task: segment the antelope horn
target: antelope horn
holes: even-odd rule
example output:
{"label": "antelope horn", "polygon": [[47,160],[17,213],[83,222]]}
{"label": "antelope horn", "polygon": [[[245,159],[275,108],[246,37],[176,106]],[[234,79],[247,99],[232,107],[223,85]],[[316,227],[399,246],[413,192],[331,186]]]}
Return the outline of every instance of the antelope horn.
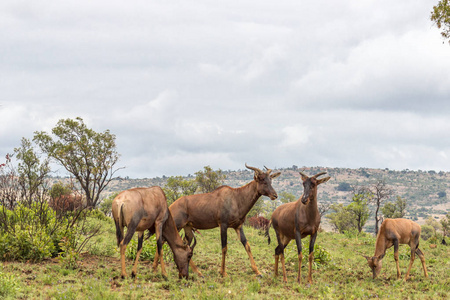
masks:
{"label": "antelope horn", "polygon": [[197,240],[194,234],[193,239],[193,246],[191,243],[190,247],[192,251],[195,247],[197,243]]}
{"label": "antelope horn", "polygon": [[272,171],[272,169],[270,169],[265,166],[263,167],[267,170],[267,174],[270,174]]}
{"label": "antelope horn", "polygon": [[327,173],[328,172],[321,172],[317,174],[311,177],[316,178]]}
{"label": "antelope horn", "polygon": [[301,171],[299,171],[299,175],[300,174],[305,177],[310,177],[308,176],[304,173]]}
{"label": "antelope horn", "polygon": [[249,166],[245,163],[246,168],[253,170],[255,173],[262,174],[263,172],[259,169],[258,168]]}

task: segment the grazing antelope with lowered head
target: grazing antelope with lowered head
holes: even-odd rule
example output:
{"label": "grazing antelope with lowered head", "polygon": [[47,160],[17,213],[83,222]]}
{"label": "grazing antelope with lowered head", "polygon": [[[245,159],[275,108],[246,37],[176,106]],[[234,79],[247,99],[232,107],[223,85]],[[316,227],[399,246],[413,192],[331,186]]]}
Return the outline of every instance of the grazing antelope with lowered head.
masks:
{"label": "grazing antelope with lowered head", "polygon": [[[136,257],[132,272],[132,277],[136,277],[137,267],[144,237],[144,232],[148,230],[150,236],[156,232],[157,248],[157,252],[155,257],[162,252],[163,239],[167,241],[174,255],[174,260],[179,272],[179,277],[188,278],[189,268],[189,262],[192,256],[196,241],[194,237],[194,246],[186,245],[181,238],[176,227],[167,205],[166,197],[163,191],[160,187],[152,187],[148,188],[134,188],[122,192],[113,200],[112,207],[112,212],[116,228],[117,243],[120,248],[121,262],[121,277],[126,278],[125,261],[125,251],[128,244],[137,230],[138,234],[138,245]],[[167,276],[161,254],[161,271],[163,276]],[[128,228],[124,237],[124,227]]]}
{"label": "grazing antelope with lowered head", "polygon": [[301,239],[309,235],[310,236],[309,253],[309,268],[308,281],[312,284],[312,264],[314,256],[313,250],[319,227],[321,218],[318,208],[317,199],[317,186],[328,181],[331,177],[317,178],[327,172],[322,172],[310,177],[299,171],[302,180],[304,189],[303,194],[296,202],[292,202],[281,205],[273,212],[270,223],[265,231],[270,245],[270,238],[269,231],[271,224],[276,232],[278,244],[275,250],[275,264],[274,275],[278,277],[278,262],[281,255],[281,260],[284,282],[287,282],[284,255],[284,250],[291,240],[295,238],[298,254],[298,271],[297,282],[301,283],[302,247]]}
{"label": "grazing antelope with lowered head", "polygon": [[411,249],[410,263],[404,279],[405,282],[409,275],[413,263],[415,259],[415,254],[417,254],[421,261],[424,272],[424,276],[428,278],[428,274],[426,268],[424,254],[419,248],[419,241],[421,230],[421,226],[411,220],[400,218],[395,219],[385,219],[381,225],[380,230],[377,237],[374,257],[363,256],[367,259],[369,266],[372,270],[374,280],[379,275],[382,265],[382,260],[384,257],[387,249],[394,246],[394,258],[396,263],[397,273],[397,279],[400,279],[401,275],[399,264],[399,244],[408,244]]}
{"label": "grazing antelope with lowered head", "polygon": [[[248,166],[245,167],[254,171],[254,180],[247,184],[238,188],[234,188],[227,186],[222,186],[209,193],[189,195],[181,197],[171,204],[169,208],[171,212],[178,229],[184,228],[186,238],[190,242],[193,237],[193,230],[205,230],[220,227],[222,250],[222,261],[220,272],[221,276],[226,276],[225,265],[225,259],[227,251],[227,228],[234,228],[249,257],[252,269],[258,277],[261,275],[256,266],[250,247],[243,230],[243,224],[247,214],[256,202],[262,195],[267,196],[272,200],[277,199],[277,194],[272,185],[272,179],[278,177],[281,173],[279,172],[271,174],[272,170],[269,169],[265,172],[257,168]],[[199,276],[203,276],[191,259],[190,266]],[[155,256],[154,269],[157,263],[157,259]]]}

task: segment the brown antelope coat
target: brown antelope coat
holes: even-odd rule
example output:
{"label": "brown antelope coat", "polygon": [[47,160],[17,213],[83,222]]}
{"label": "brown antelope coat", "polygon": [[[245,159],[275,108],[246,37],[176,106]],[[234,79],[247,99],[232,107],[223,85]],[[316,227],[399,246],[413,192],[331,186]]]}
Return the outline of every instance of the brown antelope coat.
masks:
{"label": "brown antelope coat", "polygon": [[382,260],[384,257],[387,249],[394,246],[394,258],[396,263],[397,273],[397,278],[398,280],[401,276],[398,259],[399,259],[399,244],[408,244],[411,249],[410,263],[404,279],[405,282],[409,275],[413,263],[415,259],[415,254],[417,254],[421,261],[424,272],[424,276],[428,277],[426,268],[424,255],[419,248],[419,241],[421,230],[421,226],[411,220],[400,218],[396,219],[385,219],[381,226],[376,240],[375,253],[373,257],[364,256],[367,260],[368,264],[372,271],[374,280],[379,275],[382,265]]}
{"label": "brown antelope coat", "polygon": [[[195,244],[192,248],[185,244],[179,235],[172,217],[168,208],[165,195],[163,191],[160,187],[152,187],[148,188],[135,188],[121,192],[113,201],[112,206],[112,212],[116,227],[116,234],[118,246],[120,247],[121,261],[121,274],[122,278],[126,277],[125,264],[125,252],[127,244],[129,243],[135,232],[138,232],[138,246],[136,258],[131,275],[135,277],[137,270],[137,265],[141,251],[145,231],[148,230],[150,235],[156,233],[157,247],[157,254],[161,254],[162,249],[163,239],[167,241],[174,255],[174,259],[178,269],[180,277],[188,278],[189,263]],[[163,262],[161,258],[161,267],[163,276],[167,276]],[[127,227],[126,235],[123,234],[124,227]]]}
{"label": "brown antelope coat", "polygon": [[[225,259],[227,251],[227,228],[234,228],[249,257],[252,269],[258,277],[261,275],[257,268],[252,255],[250,247],[243,230],[243,224],[247,214],[257,201],[262,195],[267,196],[272,200],[277,199],[277,194],[272,185],[272,179],[279,176],[280,172],[271,174],[272,170],[269,169],[265,172],[257,168],[245,166],[254,171],[254,180],[247,184],[239,188],[234,188],[227,186],[220,187],[210,193],[190,195],[191,196],[184,196],[176,200],[169,208],[179,231],[183,227],[189,243],[193,237],[193,229],[204,230],[220,227],[222,250],[222,263],[220,271],[222,276],[226,276],[225,265]],[[202,276],[192,259],[190,263],[193,270]]]}
{"label": "brown antelope coat", "polygon": [[312,263],[314,256],[313,250],[320,224],[321,219],[317,203],[317,186],[327,181],[331,178],[329,177],[318,179],[319,176],[326,174],[326,171],[310,177],[300,172],[303,183],[304,189],[303,195],[295,202],[287,203],[280,206],[273,212],[269,226],[266,231],[270,245],[270,237],[269,233],[270,225],[272,225],[276,233],[278,244],[275,250],[275,266],[274,275],[278,277],[278,261],[281,255],[282,270],[284,282],[287,282],[284,257],[284,250],[291,240],[295,239],[297,246],[299,264],[297,282],[301,282],[302,245],[301,239],[309,235],[310,236],[309,253],[309,268],[308,281],[312,284]]}

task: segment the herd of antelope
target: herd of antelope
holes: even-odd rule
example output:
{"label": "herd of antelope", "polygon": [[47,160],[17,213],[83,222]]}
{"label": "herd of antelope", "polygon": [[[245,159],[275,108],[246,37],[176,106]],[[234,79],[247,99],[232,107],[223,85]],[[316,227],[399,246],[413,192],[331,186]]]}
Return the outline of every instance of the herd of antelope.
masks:
{"label": "herd of antelope", "polygon": [[[261,276],[253,257],[249,243],[244,233],[243,224],[248,213],[261,196],[266,196],[274,201],[278,196],[272,185],[272,179],[280,176],[280,172],[273,173],[266,166],[264,171],[246,164],[246,168],[254,171],[254,179],[244,186],[237,188],[222,186],[209,193],[190,195],[179,198],[168,207],[165,194],[160,187],[134,188],[122,192],[113,200],[112,211],[116,229],[117,244],[120,249],[121,263],[121,277],[126,278],[125,255],[126,248],[136,231],[138,235],[137,253],[131,275],[135,278],[137,271],[137,266],[144,238],[144,232],[148,230],[148,237],[156,233],[157,249],[153,266],[154,272],[160,263],[163,276],[167,276],[163,259],[162,247],[164,242],[167,242],[173,254],[180,278],[189,278],[189,265],[199,276],[203,276],[192,259],[194,248],[197,242],[193,231],[220,227],[222,258],[220,274],[226,277],[225,261],[227,250],[227,230],[232,227],[236,232],[249,257],[252,270],[257,276]],[[328,181],[330,176],[319,178],[327,172],[322,172],[310,177],[300,171],[304,189],[302,195],[297,201],[281,205],[273,212],[269,225],[265,231],[270,245],[269,227],[274,227],[278,244],[275,250],[274,276],[278,276],[278,264],[281,259],[283,281],[287,283],[284,254],[284,250],[291,240],[295,239],[298,255],[298,271],[297,282],[301,283],[302,246],[301,239],[310,235],[309,252],[309,265],[308,282],[312,283],[312,265],[314,257],[313,251],[321,219],[318,207],[317,196],[318,186]],[[366,258],[375,278],[379,275],[386,250],[393,245],[397,271],[397,279],[401,278],[398,260],[398,252],[399,244],[408,244],[411,249],[410,265],[404,279],[406,282],[417,253],[421,261],[425,277],[428,277],[423,252],[418,248],[421,229],[417,223],[404,219],[387,219],[382,223],[377,237],[374,256]],[[184,228],[185,237],[181,238],[178,232]],[[124,236],[124,227],[128,228]]]}

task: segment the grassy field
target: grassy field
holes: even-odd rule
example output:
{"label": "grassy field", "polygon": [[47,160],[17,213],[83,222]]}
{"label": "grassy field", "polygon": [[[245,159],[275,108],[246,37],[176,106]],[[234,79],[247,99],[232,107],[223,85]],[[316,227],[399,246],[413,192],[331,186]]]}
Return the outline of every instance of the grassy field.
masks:
{"label": "grassy field", "polygon": [[[78,268],[72,270],[64,268],[58,259],[48,260],[37,264],[13,262],[3,262],[0,268],[0,298],[19,299],[187,299],[276,299],[305,298],[328,299],[359,299],[370,298],[393,299],[446,299],[450,297],[450,247],[438,245],[436,249],[431,249],[429,243],[422,241],[420,247],[425,254],[429,277],[425,279],[418,257],[413,266],[410,278],[407,282],[396,280],[396,272],[393,254],[393,248],[389,249],[384,260],[383,268],[378,279],[373,280],[367,262],[360,254],[373,255],[375,239],[369,235],[355,236],[323,232],[319,234],[316,243],[326,251],[322,253],[329,261],[325,264],[316,264],[313,273],[314,284],[307,284],[307,259],[304,258],[302,272],[303,280],[301,284],[296,283],[297,261],[295,242],[291,242],[286,251],[288,283],[283,284],[281,272],[278,278],[273,277],[275,233],[271,230],[272,244],[268,245],[267,240],[261,232],[249,227],[244,228],[257,265],[263,277],[258,279],[251,270],[247,254],[236,236],[234,230],[229,230],[227,262],[227,277],[223,278],[218,274],[221,258],[219,229],[203,231],[197,237],[198,241],[193,258],[205,276],[201,278],[192,273],[189,280],[180,280],[173,261],[168,263],[168,278],[164,279],[159,273],[151,273],[151,261],[141,261],[136,279],[119,279],[120,269],[118,250],[116,248],[112,221],[105,224],[105,231],[103,235],[91,243],[88,252],[82,254],[78,263]],[[409,262],[409,247],[404,245],[400,247],[400,265],[403,276]],[[127,273],[131,274],[132,260],[127,261]],[[305,247],[310,238],[305,238]]]}

